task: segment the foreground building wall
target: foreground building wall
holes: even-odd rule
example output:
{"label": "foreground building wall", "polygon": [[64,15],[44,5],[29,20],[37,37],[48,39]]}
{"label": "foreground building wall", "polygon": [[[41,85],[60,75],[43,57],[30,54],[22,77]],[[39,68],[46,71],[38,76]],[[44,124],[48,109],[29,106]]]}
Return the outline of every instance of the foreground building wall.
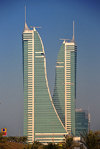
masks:
{"label": "foreground building wall", "polygon": [[55,83],[53,98],[53,100],[54,104],[62,122],[65,127],[66,131],[70,134],[75,135],[75,108],[76,90],[76,49],[77,51],[76,45],[74,41],[75,40],[69,41],[64,40],[64,42],[63,42],[59,52],[56,64],[56,68]]}
{"label": "foreground building wall", "polygon": [[52,142],[60,142],[64,139],[64,135],[66,135],[67,134],[63,124],[54,106],[50,93],[48,85],[46,69],[46,61],[44,49],[42,41],[38,33],[34,27],[32,31],[29,29],[26,23],[25,22],[25,27],[23,33],[23,65],[24,85],[24,135],[28,137],[28,142],[32,143],[34,141],[39,141],[43,143]]}

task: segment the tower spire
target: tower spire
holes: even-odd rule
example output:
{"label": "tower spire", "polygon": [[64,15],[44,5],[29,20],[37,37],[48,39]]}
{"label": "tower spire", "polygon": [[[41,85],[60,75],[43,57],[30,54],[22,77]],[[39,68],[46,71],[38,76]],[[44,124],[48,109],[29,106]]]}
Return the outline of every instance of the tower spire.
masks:
{"label": "tower spire", "polygon": [[75,39],[74,34],[74,20],[73,23],[73,34],[72,41],[76,40]]}
{"label": "tower spire", "polygon": [[26,4],[25,6],[25,24],[26,22]]}
{"label": "tower spire", "polygon": [[26,22],[26,4],[25,7],[25,23],[24,30],[29,30],[29,29]]}

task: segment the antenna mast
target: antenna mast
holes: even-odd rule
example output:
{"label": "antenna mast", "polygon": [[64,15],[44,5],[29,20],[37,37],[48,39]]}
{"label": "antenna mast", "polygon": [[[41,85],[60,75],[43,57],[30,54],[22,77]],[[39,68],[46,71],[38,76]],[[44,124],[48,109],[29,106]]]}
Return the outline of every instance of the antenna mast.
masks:
{"label": "antenna mast", "polygon": [[72,41],[76,40],[75,39],[74,34],[74,20],[73,23],[73,34]]}
{"label": "antenna mast", "polygon": [[25,24],[26,22],[26,4],[25,6]]}

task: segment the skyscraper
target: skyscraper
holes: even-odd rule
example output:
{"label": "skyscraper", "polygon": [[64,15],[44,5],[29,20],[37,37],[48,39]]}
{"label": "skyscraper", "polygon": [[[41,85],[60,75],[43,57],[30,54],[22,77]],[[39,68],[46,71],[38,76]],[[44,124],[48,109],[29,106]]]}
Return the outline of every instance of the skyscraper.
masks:
{"label": "skyscraper", "polygon": [[76,109],[76,136],[82,136],[80,135],[85,133],[83,132],[87,132],[88,134],[90,120],[90,113],[89,115],[88,111],[80,109]]}
{"label": "skyscraper", "polygon": [[74,21],[73,24],[73,36],[72,40],[70,40],[64,39],[64,40],[61,46],[56,63],[56,67],[55,84],[53,98],[53,100],[55,107],[62,122],[65,127],[66,131],[71,134],[75,135],[75,108],[76,90],[76,59],[77,49],[76,44],[74,40]]}
{"label": "skyscraper", "polygon": [[66,135],[67,134],[63,124],[54,106],[51,95],[49,90],[47,77],[46,68],[46,62],[45,53],[43,45],[41,38],[39,34],[36,30],[34,26],[32,30],[31,31],[28,27],[25,20],[25,25],[24,30],[22,35],[23,53],[23,66],[24,86],[24,135],[28,137],[28,142],[32,143],[34,141],[39,141],[44,143],[51,142],[60,142],[64,139],[64,135]]}

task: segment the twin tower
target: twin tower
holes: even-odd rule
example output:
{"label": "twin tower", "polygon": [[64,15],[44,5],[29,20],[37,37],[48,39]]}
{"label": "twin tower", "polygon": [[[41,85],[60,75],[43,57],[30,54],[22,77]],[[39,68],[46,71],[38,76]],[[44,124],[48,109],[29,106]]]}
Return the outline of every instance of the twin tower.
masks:
{"label": "twin tower", "polygon": [[28,142],[31,143],[35,141],[38,141],[42,143],[54,142],[56,143],[64,141],[64,135],[70,134],[75,135],[75,110],[76,88],[76,45],[74,41],[74,34],[72,40],[68,41],[69,40],[64,40],[61,46],[56,63],[56,72],[54,92],[52,98],[51,96],[48,84],[46,68],[46,60],[44,48],[41,38],[39,34],[36,30],[34,26],[32,30],[31,31],[28,27],[25,20],[25,25],[24,30],[22,35],[23,55],[23,60],[24,94],[24,135],[28,137]]}

